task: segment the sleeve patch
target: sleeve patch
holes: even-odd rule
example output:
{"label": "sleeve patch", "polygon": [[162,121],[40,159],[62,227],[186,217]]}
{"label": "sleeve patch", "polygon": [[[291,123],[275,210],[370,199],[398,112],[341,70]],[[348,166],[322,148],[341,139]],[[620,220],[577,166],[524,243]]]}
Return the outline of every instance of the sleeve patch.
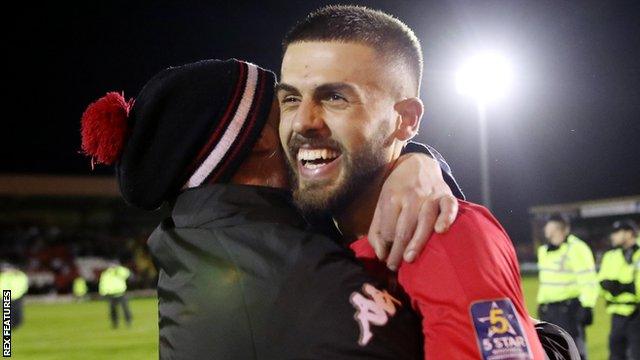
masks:
{"label": "sleeve patch", "polygon": [[481,355],[483,360],[524,359],[533,359],[531,349],[526,337],[522,326],[514,308],[512,301],[506,297],[502,299],[486,300],[474,302],[470,308],[470,314],[472,318]]}

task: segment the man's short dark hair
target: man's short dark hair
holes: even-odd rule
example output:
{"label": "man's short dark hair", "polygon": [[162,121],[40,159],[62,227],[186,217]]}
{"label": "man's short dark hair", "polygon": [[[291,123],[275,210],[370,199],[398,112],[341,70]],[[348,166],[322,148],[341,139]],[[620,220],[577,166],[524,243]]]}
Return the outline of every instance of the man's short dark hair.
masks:
{"label": "man's short dark hair", "polygon": [[566,215],[562,214],[552,214],[546,219],[546,223],[552,222],[556,222],[560,224],[565,228],[569,227],[570,225],[570,220]]}
{"label": "man's short dark hair", "polygon": [[614,222],[613,227],[613,232],[622,231],[631,231],[633,235],[633,236],[637,236],[638,232],[639,232],[638,225],[633,220],[629,219],[624,219]]}
{"label": "man's short dark hair", "polygon": [[291,43],[310,41],[334,41],[359,43],[373,47],[385,58],[406,64],[416,82],[416,90],[418,90],[421,82],[423,62],[420,43],[412,30],[400,20],[384,12],[360,6],[336,5],[331,5],[319,9],[311,13],[304,19],[300,21],[288,32],[283,41],[283,53]]}

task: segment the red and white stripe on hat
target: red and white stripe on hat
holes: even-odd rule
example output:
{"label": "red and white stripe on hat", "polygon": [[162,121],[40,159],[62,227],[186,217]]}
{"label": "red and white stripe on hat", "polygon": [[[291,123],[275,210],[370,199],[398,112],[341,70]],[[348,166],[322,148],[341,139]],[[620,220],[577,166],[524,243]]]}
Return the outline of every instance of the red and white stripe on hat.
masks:
{"label": "red and white stripe on hat", "polygon": [[[204,183],[213,181],[224,172],[225,168],[229,166],[242,148],[255,125],[257,113],[257,108],[264,100],[265,81],[266,71],[251,63],[239,61],[240,71],[236,89],[218,126],[212,133],[207,143],[202,149],[196,160],[196,168],[183,186],[183,189],[197,187]],[[272,99],[266,99],[270,104]]]}

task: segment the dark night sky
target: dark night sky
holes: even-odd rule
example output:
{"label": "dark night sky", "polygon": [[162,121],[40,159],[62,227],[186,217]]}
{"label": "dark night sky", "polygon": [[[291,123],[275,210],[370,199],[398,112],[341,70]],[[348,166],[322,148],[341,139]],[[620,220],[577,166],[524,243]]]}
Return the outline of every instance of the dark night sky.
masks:
{"label": "dark night sky", "polygon": [[[493,210],[516,241],[529,238],[527,208],[534,205],[640,194],[640,4],[634,1],[437,1],[353,1],[390,12],[407,23],[422,41],[425,57],[422,97],[427,107],[419,139],[434,145],[447,158],[470,200],[480,201],[477,126],[474,103],[454,92],[453,77],[460,60],[476,48],[498,49],[510,58],[517,74],[511,96],[488,108]],[[5,111],[4,122],[9,125],[9,135],[3,139],[0,173],[90,174],[89,162],[77,154],[79,119],[85,106],[108,91],[121,90],[133,97],[148,78],[165,67],[205,58],[238,57],[278,71],[281,37],[295,21],[327,1],[248,2],[233,1],[226,4],[175,2],[89,2],[74,2],[73,7],[25,5],[6,14],[5,76],[11,111]],[[107,175],[108,168],[96,171]]]}

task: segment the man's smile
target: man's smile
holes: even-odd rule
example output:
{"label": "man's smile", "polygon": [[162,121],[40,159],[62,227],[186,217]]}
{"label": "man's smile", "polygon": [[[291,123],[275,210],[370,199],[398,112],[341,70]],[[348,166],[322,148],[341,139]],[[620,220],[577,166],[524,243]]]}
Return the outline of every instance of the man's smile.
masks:
{"label": "man's smile", "polygon": [[321,147],[313,148],[304,146],[299,148],[296,155],[298,172],[301,180],[308,180],[317,181],[331,178],[339,171],[340,163],[342,159],[342,154],[339,150],[327,147]]}

